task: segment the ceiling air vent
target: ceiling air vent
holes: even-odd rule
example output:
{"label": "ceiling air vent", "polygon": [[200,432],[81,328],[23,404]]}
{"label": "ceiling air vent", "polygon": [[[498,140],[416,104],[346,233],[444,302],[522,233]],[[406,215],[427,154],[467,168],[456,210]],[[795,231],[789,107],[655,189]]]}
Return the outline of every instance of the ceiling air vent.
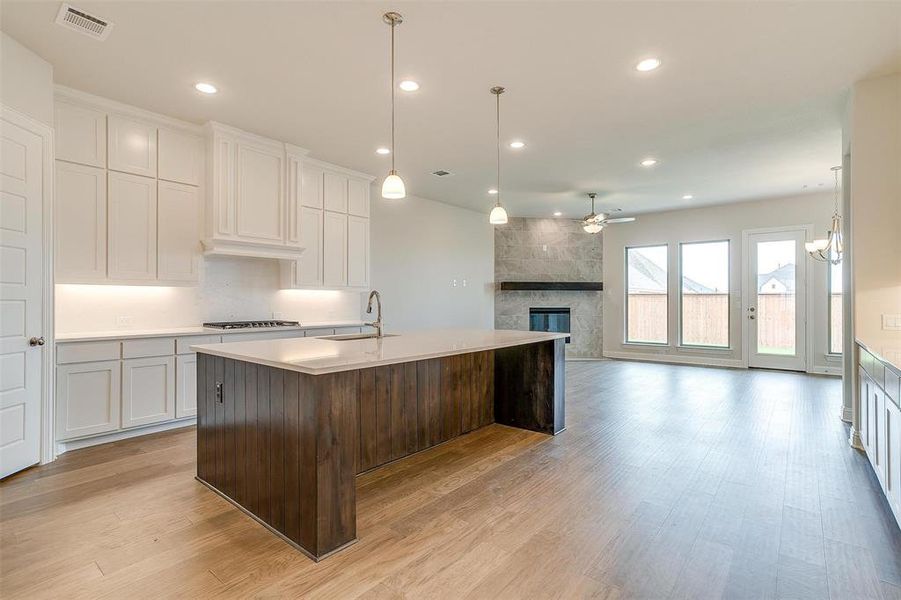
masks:
{"label": "ceiling air vent", "polygon": [[114,24],[69,5],[68,3],[63,3],[57,15],[55,22],[60,25],[88,36],[101,41],[105,40],[108,36]]}
{"label": "ceiling air vent", "polygon": [[437,170],[433,172],[432,173],[432,174],[439,177],[443,177],[452,175],[452,173],[448,171],[444,170]]}

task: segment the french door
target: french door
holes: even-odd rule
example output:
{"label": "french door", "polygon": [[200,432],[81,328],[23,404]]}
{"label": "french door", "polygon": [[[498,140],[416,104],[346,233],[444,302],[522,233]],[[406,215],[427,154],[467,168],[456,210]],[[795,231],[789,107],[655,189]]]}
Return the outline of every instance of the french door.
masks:
{"label": "french door", "polygon": [[744,315],[747,322],[747,354],[749,367],[805,371],[807,343],[807,277],[804,245],[807,235],[806,228],[746,232],[745,300]]}

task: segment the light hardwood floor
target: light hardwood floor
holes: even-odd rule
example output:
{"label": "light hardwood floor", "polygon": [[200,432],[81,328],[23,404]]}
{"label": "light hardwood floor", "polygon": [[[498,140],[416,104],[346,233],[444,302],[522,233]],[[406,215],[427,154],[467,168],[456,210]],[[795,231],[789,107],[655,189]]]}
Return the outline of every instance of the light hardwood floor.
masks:
{"label": "light hardwood floor", "polygon": [[838,379],[782,373],[612,362],[567,363],[567,430],[556,438],[494,425],[358,478],[358,544],[316,565],[194,480],[195,433],[191,428],[68,453],[51,465],[29,470],[0,484],[0,594],[3,598],[282,597],[325,598],[834,598],[901,598],[901,539],[865,458],[847,445],[847,429],[839,422],[840,386]]}

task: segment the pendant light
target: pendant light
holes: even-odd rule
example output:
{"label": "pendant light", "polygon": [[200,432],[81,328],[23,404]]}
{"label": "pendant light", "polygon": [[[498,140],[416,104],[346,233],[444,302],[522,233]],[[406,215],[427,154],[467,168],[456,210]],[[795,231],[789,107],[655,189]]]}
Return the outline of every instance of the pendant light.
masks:
{"label": "pendant light", "polygon": [[831,227],[828,233],[828,237],[824,239],[817,239],[812,242],[805,243],[805,249],[813,259],[823,262],[830,262],[836,265],[842,261],[843,253],[842,226],[839,210],[839,173],[843,167],[836,166],[831,168],[834,174],[834,209]]}
{"label": "pendant light", "polygon": [[497,153],[496,190],[496,203],[489,216],[489,224],[498,225],[506,224],[508,221],[507,211],[501,206],[500,165],[500,118],[499,99],[501,94],[505,92],[505,88],[499,86],[491,87],[490,91],[496,98],[496,149]]}
{"label": "pendant light", "polygon": [[403,22],[402,15],[396,12],[388,12],[383,15],[384,21],[389,24],[391,33],[390,37],[391,83],[391,169],[382,186],[382,197],[386,199],[401,199],[405,197],[405,185],[395,169],[395,103],[396,89],[395,80],[395,27]]}

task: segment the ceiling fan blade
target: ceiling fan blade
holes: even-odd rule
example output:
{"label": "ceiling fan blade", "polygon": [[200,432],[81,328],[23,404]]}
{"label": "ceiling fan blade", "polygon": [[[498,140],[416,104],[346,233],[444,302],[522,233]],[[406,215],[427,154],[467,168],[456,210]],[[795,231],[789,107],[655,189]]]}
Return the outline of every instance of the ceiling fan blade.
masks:
{"label": "ceiling fan blade", "polygon": [[634,217],[623,217],[619,218],[612,218],[604,220],[603,223],[607,224],[624,223],[629,222],[633,222],[637,219]]}

